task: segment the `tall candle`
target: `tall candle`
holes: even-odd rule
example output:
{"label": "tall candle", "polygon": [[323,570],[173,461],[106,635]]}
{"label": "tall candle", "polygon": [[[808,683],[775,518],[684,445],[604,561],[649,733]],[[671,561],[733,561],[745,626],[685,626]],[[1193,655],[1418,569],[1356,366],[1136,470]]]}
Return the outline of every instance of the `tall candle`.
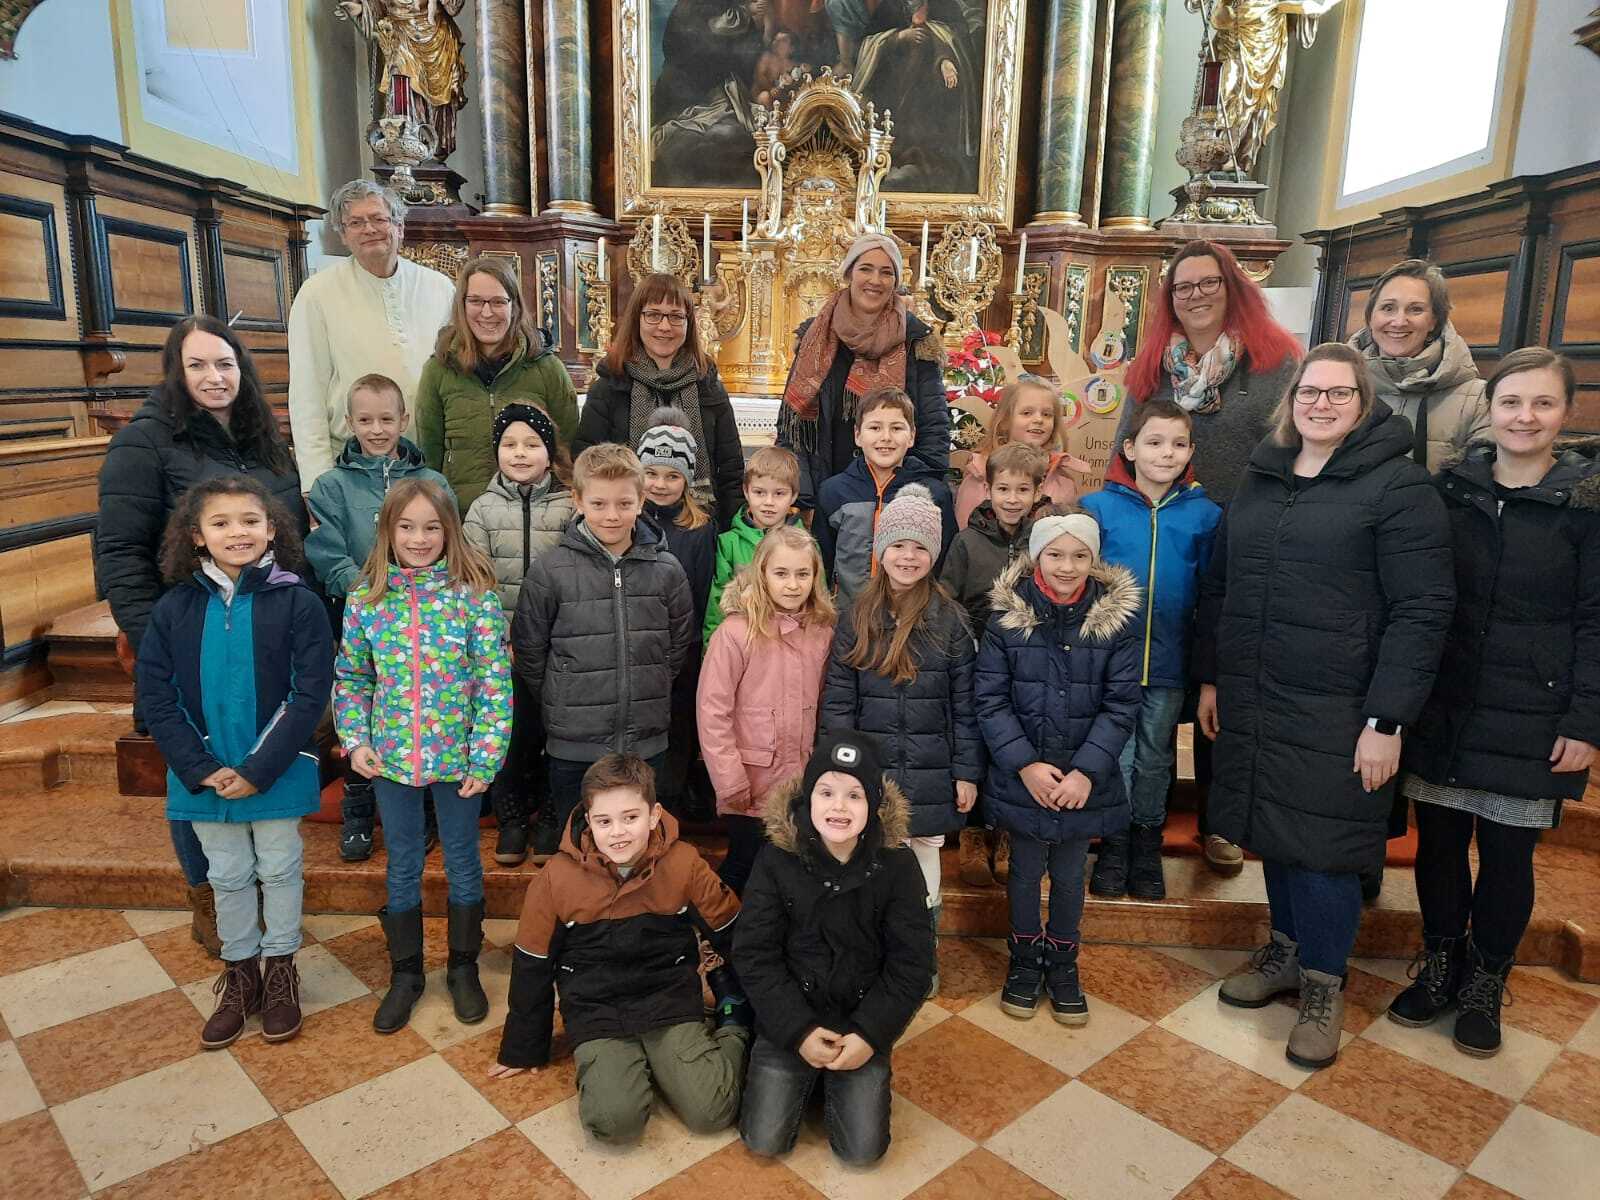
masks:
{"label": "tall candle", "polygon": [[929,222],[925,219],[922,224],[921,247],[919,259],[919,290],[925,289],[928,281],[929,227]]}
{"label": "tall candle", "polygon": [[748,249],[749,220],[748,209],[748,197],[742,201],[741,222],[741,251],[747,253]]}
{"label": "tall candle", "polygon": [[887,232],[887,199],[880,199],[880,205],[879,220],[880,230]]}
{"label": "tall candle", "polygon": [[660,270],[661,215],[656,213],[653,218],[653,225],[651,259],[651,267],[653,273]]}
{"label": "tall candle", "polygon": [[1024,292],[1024,268],[1027,250],[1027,235],[1025,231],[1021,236],[1019,247],[1016,276],[1016,284],[1013,292],[1019,295]]}
{"label": "tall candle", "polygon": [[604,283],[608,281],[608,273],[606,240],[602,235],[597,242],[597,282]]}
{"label": "tall candle", "polygon": [[702,251],[702,277],[705,282],[710,283],[712,276],[711,251],[711,218],[709,212],[705,212],[703,220]]}
{"label": "tall candle", "polygon": [[969,268],[969,282],[976,282],[978,274],[979,256],[979,240],[977,236],[973,236],[971,240]]}

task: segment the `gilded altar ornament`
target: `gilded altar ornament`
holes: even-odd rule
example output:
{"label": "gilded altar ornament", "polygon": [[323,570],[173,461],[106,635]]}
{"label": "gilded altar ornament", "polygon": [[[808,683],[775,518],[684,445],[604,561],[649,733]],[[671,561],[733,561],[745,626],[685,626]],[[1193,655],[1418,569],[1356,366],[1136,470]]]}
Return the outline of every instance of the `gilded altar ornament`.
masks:
{"label": "gilded altar ornament", "polygon": [[992,300],[1001,276],[1003,256],[992,226],[980,219],[981,210],[974,206],[963,218],[945,225],[938,242],[930,253],[928,262],[931,298],[950,317],[943,334],[946,347],[959,347],[969,331],[980,326],[978,316]]}
{"label": "gilded altar ornament", "polygon": [[577,343],[579,351],[590,354],[597,359],[605,354],[614,335],[614,323],[610,280],[603,264],[604,247],[603,238],[596,254],[580,254],[575,257],[579,281],[579,329]]}
{"label": "gilded altar ornament", "polygon": [[[464,0],[339,0],[333,13],[338,19],[350,21],[366,42],[372,95],[372,118],[367,131],[367,140],[384,163],[396,166],[396,180],[403,185],[410,177],[410,168],[429,158],[442,162],[455,150],[457,113],[466,102],[462,33],[452,18],[463,8]],[[414,158],[419,146],[427,146],[425,159]]]}

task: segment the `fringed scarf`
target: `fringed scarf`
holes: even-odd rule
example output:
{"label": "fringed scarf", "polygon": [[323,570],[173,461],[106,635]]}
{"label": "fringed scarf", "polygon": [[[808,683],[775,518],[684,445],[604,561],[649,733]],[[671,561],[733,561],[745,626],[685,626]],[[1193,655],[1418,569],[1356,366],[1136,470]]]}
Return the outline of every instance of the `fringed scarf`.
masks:
{"label": "fringed scarf", "polygon": [[650,416],[659,407],[674,406],[682,410],[688,420],[688,429],[696,446],[696,475],[690,487],[698,500],[709,502],[713,495],[710,473],[712,454],[705,438],[699,394],[700,373],[692,356],[685,351],[679,353],[670,366],[664,369],[657,366],[654,360],[641,352],[624,364],[631,383],[629,419],[629,445],[635,447],[650,424]]}
{"label": "fringed scarf", "polygon": [[783,398],[784,406],[779,418],[780,431],[789,432],[794,443],[808,450],[815,450],[821,391],[842,342],[855,356],[845,384],[846,394],[839,418],[854,420],[854,403],[875,388],[886,386],[905,387],[907,358],[907,311],[897,296],[877,315],[861,316],[851,306],[849,288],[842,288],[826,301],[802,338]]}
{"label": "fringed scarf", "polygon": [[1221,388],[1232,374],[1236,365],[1236,346],[1227,333],[1221,334],[1211,349],[1194,361],[1190,362],[1191,346],[1182,333],[1175,331],[1169,343],[1165,365],[1172,379],[1175,401],[1186,411],[1207,414],[1219,411],[1222,406]]}

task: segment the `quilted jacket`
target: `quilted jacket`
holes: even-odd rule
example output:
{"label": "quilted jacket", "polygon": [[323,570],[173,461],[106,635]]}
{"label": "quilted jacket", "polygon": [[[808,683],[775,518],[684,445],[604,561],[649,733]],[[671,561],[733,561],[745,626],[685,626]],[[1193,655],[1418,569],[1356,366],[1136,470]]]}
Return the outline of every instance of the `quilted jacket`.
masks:
{"label": "quilted jacket", "polygon": [[575,513],[572,492],[553,475],[547,476],[548,484],[543,490],[517,485],[497,471],[487,488],[474,500],[465,518],[463,531],[468,541],[490,558],[496,581],[496,588],[506,613],[514,612],[521,586],[533,559],[553,548]]}

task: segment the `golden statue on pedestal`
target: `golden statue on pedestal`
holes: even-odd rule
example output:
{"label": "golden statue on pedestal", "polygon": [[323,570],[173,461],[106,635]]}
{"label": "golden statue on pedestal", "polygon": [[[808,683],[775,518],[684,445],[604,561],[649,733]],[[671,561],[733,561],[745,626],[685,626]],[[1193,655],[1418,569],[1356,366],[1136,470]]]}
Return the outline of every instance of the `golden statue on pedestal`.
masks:
{"label": "golden statue on pedestal", "polygon": [[452,17],[460,13],[465,0],[339,0],[334,16],[352,22],[367,42],[372,79],[374,109],[369,138],[388,120],[408,118],[431,132],[431,155],[442,163],[456,147],[456,114],[466,103],[462,34]]}

